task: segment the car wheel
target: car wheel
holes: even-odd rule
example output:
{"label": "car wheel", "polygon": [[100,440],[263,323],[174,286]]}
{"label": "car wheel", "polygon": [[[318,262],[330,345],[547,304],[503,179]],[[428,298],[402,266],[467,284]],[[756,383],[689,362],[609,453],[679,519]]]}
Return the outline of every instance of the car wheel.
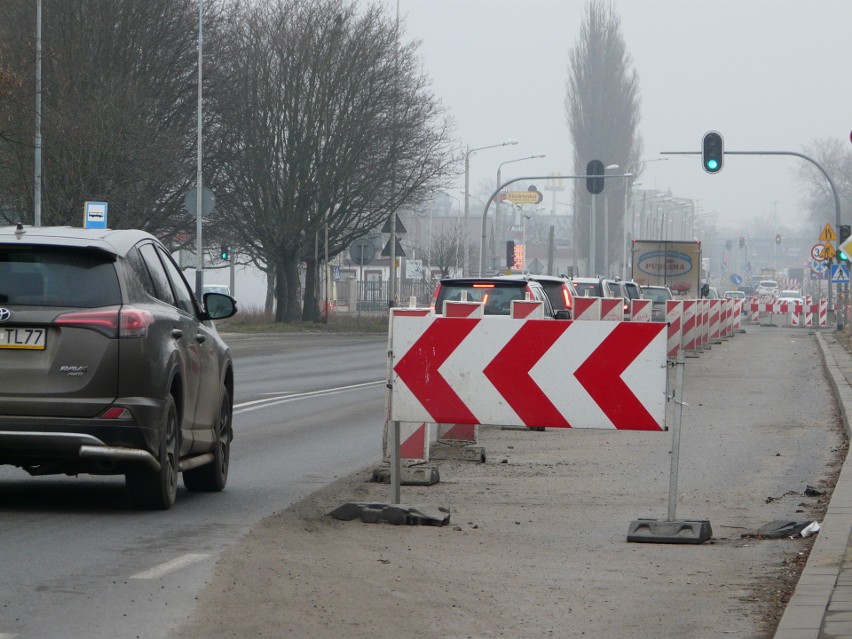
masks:
{"label": "car wheel", "polygon": [[135,470],[127,473],[125,477],[127,486],[135,503],[142,508],[164,510],[170,508],[175,502],[177,486],[179,459],[178,415],[174,398],[170,393],[164,402],[158,458],[160,470],[156,472],[145,470]]}
{"label": "car wheel", "polygon": [[184,484],[188,490],[203,492],[215,492],[223,490],[227,482],[229,466],[230,446],[232,438],[232,406],[228,389],[223,387],[219,415],[214,434],[213,462],[184,472],[183,477]]}

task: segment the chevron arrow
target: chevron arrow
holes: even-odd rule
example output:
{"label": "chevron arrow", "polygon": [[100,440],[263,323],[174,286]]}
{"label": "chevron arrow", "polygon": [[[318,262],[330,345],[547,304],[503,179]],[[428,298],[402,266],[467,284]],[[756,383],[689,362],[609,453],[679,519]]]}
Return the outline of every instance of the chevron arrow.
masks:
{"label": "chevron arrow", "polygon": [[441,423],[477,423],[476,418],[439,371],[440,367],[465,339],[481,320],[473,319],[438,318],[432,322],[423,334],[412,346],[393,368],[399,378],[419,400],[434,422]]}

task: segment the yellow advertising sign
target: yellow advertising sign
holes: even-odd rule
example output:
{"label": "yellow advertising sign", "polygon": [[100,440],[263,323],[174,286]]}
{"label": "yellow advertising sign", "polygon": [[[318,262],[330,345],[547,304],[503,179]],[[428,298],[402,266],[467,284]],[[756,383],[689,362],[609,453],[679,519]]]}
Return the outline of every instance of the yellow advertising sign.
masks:
{"label": "yellow advertising sign", "polygon": [[505,199],[516,204],[537,204],[541,202],[543,197],[542,193],[536,190],[537,191],[508,191],[505,195]]}
{"label": "yellow advertising sign", "polygon": [[824,228],[819,236],[819,241],[837,241],[837,236],[834,229],[830,224],[826,224]]}

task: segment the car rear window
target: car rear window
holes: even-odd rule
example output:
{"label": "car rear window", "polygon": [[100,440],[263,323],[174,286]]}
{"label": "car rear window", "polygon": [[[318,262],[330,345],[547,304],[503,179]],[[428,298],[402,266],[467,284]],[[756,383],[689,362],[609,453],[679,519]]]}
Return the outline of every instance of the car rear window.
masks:
{"label": "car rear window", "polygon": [[12,248],[0,247],[0,303],[14,305],[76,307],[91,308],[121,304],[121,294],[114,263],[109,255],[97,251],[26,246]]}
{"label": "car rear window", "polygon": [[563,292],[563,285],[561,282],[543,281],[539,281],[544,290],[554,310],[569,310],[570,308]]}
{"label": "car rear window", "polygon": [[577,295],[583,297],[587,296],[592,297],[602,297],[600,285],[596,283],[584,283],[572,282]]}
{"label": "car rear window", "polygon": [[643,293],[644,297],[650,299],[655,302],[663,302],[672,299],[671,295],[667,291],[663,289],[649,289],[645,288],[647,289],[643,289]]}
{"label": "car rear window", "polygon": [[518,284],[494,283],[477,284],[473,283],[458,284],[452,283],[442,285],[437,299],[435,313],[444,314],[444,301],[461,301],[463,292],[467,293],[467,301],[483,302],[484,306],[484,314],[489,315],[510,315],[511,300],[525,300],[526,284],[520,281]]}

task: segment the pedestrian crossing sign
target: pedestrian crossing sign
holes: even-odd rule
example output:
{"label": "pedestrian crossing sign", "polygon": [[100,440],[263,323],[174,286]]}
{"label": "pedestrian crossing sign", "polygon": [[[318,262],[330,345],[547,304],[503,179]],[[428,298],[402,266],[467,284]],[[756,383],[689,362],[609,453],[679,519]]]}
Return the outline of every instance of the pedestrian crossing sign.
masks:
{"label": "pedestrian crossing sign", "polygon": [[831,268],[831,283],[849,283],[849,275],[848,266],[844,264],[834,264]]}

